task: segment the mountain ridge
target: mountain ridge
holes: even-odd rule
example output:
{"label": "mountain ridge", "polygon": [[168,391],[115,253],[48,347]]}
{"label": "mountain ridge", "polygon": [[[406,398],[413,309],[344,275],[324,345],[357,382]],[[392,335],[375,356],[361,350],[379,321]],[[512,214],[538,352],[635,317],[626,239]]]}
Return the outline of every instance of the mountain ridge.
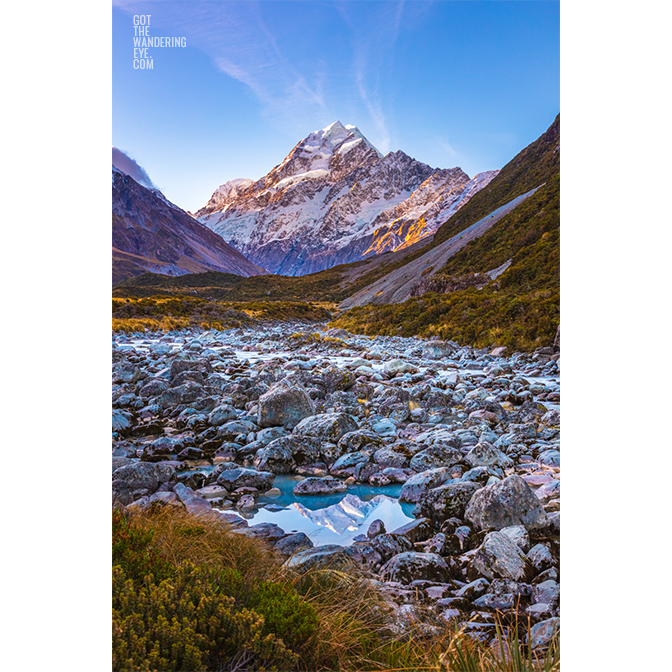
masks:
{"label": "mountain ridge", "polygon": [[264,274],[266,270],[249,262],[246,258],[217,235],[170,201],[158,190],[146,188],[118,168],[112,168],[112,220],[113,284],[148,271],[171,275],[180,275],[211,270],[234,273],[245,276]]}
{"label": "mountain ridge", "polygon": [[216,232],[252,261],[280,275],[303,275],[407,246],[435,232],[447,219],[496,176],[497,171],[487,171],[472,179],[459,168],[445,169],[433,168],[412,158],[400,150],[383,155],[366,139],[356,126],[344,125],[337,121],[323,129],[310,134],[296,145],[282,162],[257,181],[237,180],[242,186],[232,194],[231,181],[219,187],[205,206],[195,213],[198,220]]}

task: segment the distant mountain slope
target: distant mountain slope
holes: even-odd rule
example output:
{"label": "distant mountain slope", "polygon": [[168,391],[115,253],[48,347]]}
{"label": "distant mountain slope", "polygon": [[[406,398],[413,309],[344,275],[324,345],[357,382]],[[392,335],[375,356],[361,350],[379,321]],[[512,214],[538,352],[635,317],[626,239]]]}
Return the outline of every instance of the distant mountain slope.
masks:
{"label": "distant mountain slope", "polygon": [[[436,336],[478,346],[504,345],[523,350],[552,345],[559,322],[560,159],[559,115],[546,133],[516,156],[495,179],[437,232],[431,244],[391,266],[387,273],[341,304],[343,308],[355,306],[336,320],[334,324],[358,333]],[[488,220],[494,214],[495,223],[478,231],[479,235],[447,257],[439,258],[447,248]],[[500,218],[495,216],[512,196],[519,203]],[[435,259],[434,265],[428,273],[429,262]]]}
{"label": "distant mountain slope", "polygon": [[113,189],[112,205],[113,283],[148,271],[169,275],[178,275],[213,270],[247,276],[265,273],[264,269],[251,263],[239,252],[226,243],[223,239],[166,199],[160,192],[143,187],[132,178],[117,169],[113,169],[112,177]]}
{"label": "distant mountain slope", "polygon": [[495,224],[528,198],[536,191],[532,190],[516,198],[460,232],[451,238],[433,247],[421,256],[385,275],[380,279],[343,301],[340,307],[344,309],[371,304],[379,305],[393,303],[399,303],[411,297],[414,289],[420,280],[432,277],[436,271],[442,268],[450,258],[472,241],[483,235]]}
{"label": "distant mountain slope", "polygon": [[296,145],[283,162],[258,181],[236,180],[219,187],[206,206],[196,213],[197,218],[253,261],[264,266],[274,273],[293,276],[311,273],[385,252],[406,247],[433,233],[496,175],[497,171],[482,173],[471,180],[460,168],[441,170],[428,166],[399,151],[382,156],[356,127],[335,122],[326,128],[313,133]]}

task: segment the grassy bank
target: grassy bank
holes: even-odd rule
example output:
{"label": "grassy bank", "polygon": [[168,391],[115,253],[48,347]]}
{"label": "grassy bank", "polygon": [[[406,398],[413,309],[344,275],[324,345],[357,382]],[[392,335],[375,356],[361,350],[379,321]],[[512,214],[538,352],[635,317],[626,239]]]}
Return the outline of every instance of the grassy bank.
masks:
{"label": "grassy bank", "polygon": [[142,514],[113,513],[113,669],[129,671],[162,670],[184,671],[303,670],[316,672],[330,670],[405,670],[523,672],[560,670],[556,649],[540,661],[520,644],[516,634],[501,639],[501,651],[479,644],[438,621],[412,627],[401,633],[392,629],[393,614],[383,597],[365,577],[347,568],[314,570],[299,576],[282,570],[280,562],[264,542],[233,533],[214,518],[193,516],[165,509]]}
{"label": "grassy bank", "polygon": [[237,328],[257,322],[280,320],[322,321],[330,319],[332,313],[325,306],[306,302],[268,301],[229,302],[186,296],[155,295],[141,298],[125,298],[113,297],[112,301],[113,331],[131,331],[160,330],[165,331],[193,327],[221,330],[231,328]]}
{"label": "grassy bank", "polygon": [[461,345],[470,345],[478,348],[504,345],[512,350],[526,352],[542,346],[552,346],[559,320],[559,291],[543,290],[526,293],[510,292],[488,288],[481,290],[473,289],[447,294],[426,294],[419,298],[412,298],[401,304],[353,308],[332,322],[330,326],[343,328],[355,333],[409,337],[417,335],[427,338],[436,337],[455,341]]}

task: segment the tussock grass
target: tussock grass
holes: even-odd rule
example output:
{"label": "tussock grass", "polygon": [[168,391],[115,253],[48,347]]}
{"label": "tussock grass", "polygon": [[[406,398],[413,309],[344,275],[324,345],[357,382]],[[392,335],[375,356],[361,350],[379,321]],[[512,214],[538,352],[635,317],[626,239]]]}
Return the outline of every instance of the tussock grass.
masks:
{"label": "tussock grass", "polygon": [[280,670],[313,672],[356,670],[374,672],[425,670],[439,672],[559,672],[559,654],[555,644],[545,655],[538,655],[523,644],[518,626],[498,627],[498,648],[471,639],[465,632],[445,622],[429,607],[417,607],[413,620],[398,621],[395,608],[366,573],[346,565],[298,573],[286,569],[267,543],[234,532],[215,515],[193,516],[167,507],[143,513],[114,514],[114,553],[115,574],[113,647],[116,670],[240,670]]}
{"label": "tussock grass", "polygon": [[207,329],[223,330],[266,321],[284,320],[324,321],[331,318],[331,313],[325,304],[315,304],[303,302],[260,301],[240,302],[227,302],[188,296],[172,296],[160,294],[141,298],[121,297],[113,297],[112,302],[113,330],[130,332],[155,331],[167,331],[195,327]]}

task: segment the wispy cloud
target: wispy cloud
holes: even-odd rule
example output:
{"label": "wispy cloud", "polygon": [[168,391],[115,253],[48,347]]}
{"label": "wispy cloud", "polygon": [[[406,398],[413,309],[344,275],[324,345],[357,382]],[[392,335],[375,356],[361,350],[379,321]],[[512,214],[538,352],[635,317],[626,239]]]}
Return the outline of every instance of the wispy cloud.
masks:
{"label": "wispy cloud", "polygon": [[454,157],[459,157],[460,155],[450,144],[447,140],[437,137],[434,139],[436,143],[450,155]]}
{"label": "wispy cloud", "polygon": [[323,18],[346,27],[348,35],[335,58],[334,53],[312,54],[289,43],[293,37],[301,43],[313,28],[307,18],[305,24],[277,28],[271,24],[268,12],[273,3],[247,1],[243,2],[170,2],[170,11],[160,11],[152,0],[113,0],[114,5],[130,14],[153,13],[152,24],[166,34],[185,36],[188,44],[206,53],[220,71],[248,87],[260,104],[262,115],[276,126],[283,126],[290,134],[298,127],[331,122],[342,116],[341,121],[371,128],[369,139],[384,153],[389,151],[392,141],[392,91],[394,82],[390,81],[396,41],[404,24],[405,0],[390,2],[355,3],[339,0],[319,6]]}
{"label": "wispy cloud", "polygon": [[[263,9],[258,3],[247,0],[243,2],[170,2],[170,12],[156,12],[151,21],[159,28],[187,38],[187,44],[198,48],[209,56],[220,71],[247,86],[261,104],[262,114],[278,123],[294,126],[308,119],[331,119],[324,97],[320,63],[294,63],[280,48],[276,38],[264,20]],[[113,0],[116,6],[130,13],[151,13],[152,2],[127,0]]]}
{"label": "wispy cloud", "polygon": [[144,169],[133,159],[125,152],[113,146],[112,151],[112,165],[120,170],[130,176],[139,183],[151,189],[157,188],[153,183]]}
{"label": "wispy cloud", "polygon": [[355,78],[359,95],[375,126],[377,136],[370,138],[383,153],[388,153],[391,143],[391,136],[388,124],[388,116],[384,110],[390,106],[385,104],[383,95],[385,73],[391,71],[394,49],[401,27],[405,0],[401,0],[397,2],[372,3],[366,21],[361,21],[361,13],[356,21],[352,14],[352,4],[343,2],[336,4],[339,12],[349,29],[352,48]]}

